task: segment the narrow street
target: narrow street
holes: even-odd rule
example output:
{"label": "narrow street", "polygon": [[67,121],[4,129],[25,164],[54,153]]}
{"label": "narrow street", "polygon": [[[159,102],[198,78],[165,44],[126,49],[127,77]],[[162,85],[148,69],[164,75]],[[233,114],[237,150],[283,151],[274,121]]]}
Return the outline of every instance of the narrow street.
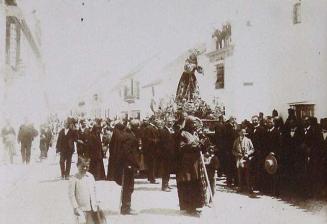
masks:
{"label": "narrow street", "polygon": [[[101,181],[97,182],[97,192],[109,223],[167,223],[171,224],[186,223],[237,223],[240,219],[245,223],[272,223],[276,224],[281,223],[327,223],[327,205],[318,202],[306,203],[305,207],[300,203],[296,205],[266,196],[259,195],[257,199],[252,199],[245,195],[238,194],[224,187],[221,182],[218,182],[214,208],[204,208],[201,217],[193,217],[185,215],[179,211],[175,180],[170,181],[173,188],[172,192],[162,192],[159,184],[149,184],[145,179],[136,179],[135,190],[133,195],[132,206],[139,214],[135,216],[123,216],[119,214],[119,208],[120,187],[113,182],[107,182]],[[67,194],[68,181],[60,180],[59,175],[58,159],[55,154],[54,149],[50,149],[48,160],[41,162],[33,161],[30,166],[16,164],[11,167],[2,165],[0,169],[1,187],[0,223],[9,224],[13,223],[36,224],[40,223],[55,224],[69,224],[74,223],[74,218]],[[75,163],[72,163],[72,174],[76,171]],[[33,150],[34,160],[36,160],[38,151]]]}

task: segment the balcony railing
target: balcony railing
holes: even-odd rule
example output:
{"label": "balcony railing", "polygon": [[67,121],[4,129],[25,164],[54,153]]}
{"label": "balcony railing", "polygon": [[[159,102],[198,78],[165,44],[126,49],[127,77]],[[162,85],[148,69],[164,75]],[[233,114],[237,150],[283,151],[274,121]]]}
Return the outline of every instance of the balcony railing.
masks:
{"label": "balcony railing", "polygon": [[124,96],[124,101],[128,103],[134,103],[137,98],[136,96],[131,95],[128,95]]}
{"label": "balcony railing", "polygon": [[234,47],[233,45],[229,45],[227,46],[222,48],[216,49],[206,54],[207,57],[209,57],[210,62],[214,62],[219,60],[223,60],[226,57],[232,55],[232,54]]}

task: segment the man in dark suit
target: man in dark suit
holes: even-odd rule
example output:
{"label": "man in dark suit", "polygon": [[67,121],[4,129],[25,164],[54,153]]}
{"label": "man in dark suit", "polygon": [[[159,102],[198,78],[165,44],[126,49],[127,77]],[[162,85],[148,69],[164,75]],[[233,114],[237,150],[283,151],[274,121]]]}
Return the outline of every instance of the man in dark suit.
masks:
{"label": "man in dark suit", "polygon": [[24,164],[29,164],[30,160],[31,153],[31,149],[32,143],[34,139],[38,134],[38,132],[37,131],[31,123],[30,125],[27,118],[25,118],[25,122],[22,126],[21,124],[18,135],[18,143],[22,144],[21,145],[21,149],[22,161]]}
{"label": "man in dark suit", "polygon": [[219,159],[220,163],[220,167],[218,171],[218,175],[221,176],[221,174],[226,172],[226,153],[224,143],[225,145],[225,136],[224,138],[225,128],[224,119],[222,115],[219,117],[219,121],[215,128],[214,140],[213,142],[216,146],[217,150],[216,155]]}
{"label": "man in dark suit", "polygon": [[224,147],[223,151],[225,152],[226,164],[226,178],[227,186],[231,187],[233,183],[236,184],[237,178],[236,173],[237,173],[236,169],[236,165],[234,156],[232,152],[234,142],[237,136],[236,131],[237,129],[236,118],[234,117],[232,115],[228,121],[225,125],[224,140]]}
{"label": "man in dark suit", "polygon": [[147,171],[148,179],[150,183],[157,183],[155,179],[155,172],[157,165],[158,144],[159,139],[158,136],[158,129],[153,123],[149,122],[145,127],[143,130],[143,134],[142,139],[143,148],[145,163],[147,167]]}
{"label": "man in dark suit", "polygon": [[116,182],[122,185],[121,200],[121,214],[126,215],[131,215],[136,214],[131,208],[131,202],[132,194],[134,190],[134,178],[136,170],[140,167],[138,159],[139,155],[139,144],[138,140],[139,134],[139,128],[140,124],[138,120],[132,120],[129,124],[129,128],[126,129],[124,135],[122,139],[121,150],[117,156],[117,160],[120,165],[116,172],[121,174],[121,176],[116,176]]}
{"label": "man in dark suit", "polygon": [[84,157],[88,156],[87,147],[87,142],[90,134],[90,130],[87,128],[84,120],[81,120],[80,123],[80,127],[77,132],[77,139],[78,137],[77,144],[77,153],[80,158],[80,156]]}
{"label": "man in dark suit", "polygon": [[305,117],[304,120],[304,145],[303,145],[306,155],[305,161],[306,189],[306,196],[310,198],[314,196],[317,192],[317,185],[319,177],[319,165],[321,161],[321,151],[319,143],[320,138],[320,133],[317,127],[313,125],[312,120],[313,119],[309,117]]}
{"label": "man in dark suit", "polygon": [[[280,161],[281,145],[281,136],[279,131],[275,125],[274,120],[272,117],[268,116],[266,119],[266,126],[267,126],[265,138],[265,147],[263,151],[263,157],[266,158],[271,152],[274,155],[278,162]],[[278,169],[276,174],[270,175],[266,173],[265,172],[264,179],[264,183],[266,183],[263,190],[270,194],[274,196],[279,196],[280,172]]]}
{"label": "man in dark suit", "polygon": [[74,144],[77,140],[77,135],[75,130],[74,129],[74,124],[71,119],[67,119],[64,124],[64,128],[59,132],[56,147],[56,152],[60,154],[60,158],[61,178],[64,179],[64,177],[67,181],[69,179],[71,166],[72,156],[74,152]]}
{"label": "man in dark suit", "polygon": [[289,190],[296,192],[297,194],[301,194],[303,189],[303,176],[305,168],[305,153],[302,146],[304,138],[304,132],[296,120],[288,120],[288,127],[284,130],[282,139],[283,145],[283,150],[281,156],[280,162],[283,175],[282,180],[284,186]]}
{"label": "man in dark suit", "polygon": [[254,186],[259,190],[263,190],[263,175],[265,171],[264,168],[264,161],[265,159],[263,149],[264,151],[264,147],[265,135],[266,131],[264,127],[260,125],[259,120],[259,116],[255,115],[253,116],[252,117],[252,127],[249,131],[249,137],[251,140],[253,144],[255,151],[254,159],[253,160],[251,165],[250,166],[250,171],[255,177],[255,182]]}
{"label": "man in dark suit", "polygon": [[322,154],[321,161],[321,168],[320,183],[321,193],[320,195],[325,198],[327,198],[327,118],[325,118],[321,120],[321,128],[320,141]]}
{"label": "man in dark suit", "polygon": [[169,182],[171,169],[173,165],[173,162],[174,156],[176,152],[176,145],[174,137],[174,132],[172,128],[173,123],[172,121],[168,121],[166,126],[162,121],[159,126],[159,145],[158,143],[159,150],[159,154],[158,163],[161,173],[160,171],[162,178],[162,191],[170,192],[169,186]]}

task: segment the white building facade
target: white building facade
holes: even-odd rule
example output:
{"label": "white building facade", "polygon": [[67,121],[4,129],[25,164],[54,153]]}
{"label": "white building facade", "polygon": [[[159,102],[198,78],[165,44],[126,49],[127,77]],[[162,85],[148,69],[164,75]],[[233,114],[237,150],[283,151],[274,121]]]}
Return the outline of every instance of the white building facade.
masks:
{"label": "white building facade", "polygon": [[48,114],[47,107],[47,101],[44,88],[45,70],[42,59],[40,30],[39,21],[36,19],[35,12],[24,13],[15,0],[4,0],[0,2],[0,88],[0,101],[2,105],[1,112],[2,118],[8,118],[18,123],[23,121],[24,117],[28,117],[32,121],[36,121]]}
{"label": "white building facade", "polygon": [[280,111],[283,117],[287,117],[287,108],[292,107],[296,110],[298,116],[311,115],[319,118],[327,117],[327,106],[324,100],[327,96],[327,66],[326,62],[327,56],[327,28],[326,24],[327,18],[325,11],[327,5],[326,1],[257,1],[253,5],[245,7],[232,17],[226,19],[231,26],[231,42],[227,49],[227,53],[224,53],[225,49],[212,48],[216,41],[215,37],[207,55],[212,63],[208,70],[212,69],[211,73],[217,75],[217,65],[224,64],[224,87],[216,90],[216,94],[225,102],[227,112],[243,119],[262,112],[267,115],[274,109]]}
{"label": "white building facade", "polygon": [[[306,115],[315,116],[319,119],[327,116],[327,105],[325,101],[327,94],[327,15],[325,10],[327,6],[327,1],[296,0],[292,1],[260,1],[252,0],[243,5],[240,3],[237,8],[229,11],[235,12],[226,18],[208,40],[206,47],[206,52],[198,57],[199,64],[203,66],[205,72],[204,76],[198,75],[201,97],[210,103],[215,99],[225,106],[227,116],[232,115],[236,116],[239,120],[250,119],[252,115],[262,112],[266,115],[271,115],[272,110],[276,109],[282,117],[286,118],[288,108],[293,107],[300,118]],[[183,69],[184,61],[188,55],[182,55],[161,71],[159,84],[153,85],[154,91],[163,97],[175,93],[179,78]],[[152,88],[150,81],[144,85]]]}

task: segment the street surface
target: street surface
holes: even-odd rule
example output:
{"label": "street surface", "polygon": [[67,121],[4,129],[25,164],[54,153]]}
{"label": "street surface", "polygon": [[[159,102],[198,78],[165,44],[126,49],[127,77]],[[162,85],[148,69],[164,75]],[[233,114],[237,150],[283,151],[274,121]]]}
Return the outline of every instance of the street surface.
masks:
{"label": "street surface", "polygon": [[[249,223],[254,224],[269,223],[278,224],[288,223],[305,224],[310,223],[314,224],[327,223],[327,204],[320,202],[299,202],[291,203],[270,197],[259,195],[258,198],[252,199],[245,195],[238,194],[232,190],[225,188],[219,180],[215,197],[215,207],[204,209],[200,217],[189,216],[179,211],[175,179],[171,180],[172,192],[162,192],[159,184],[150,184],[144,179],[136,179],[135,188],[132,201],[132,206],[139,214],[135,216],[123,216],[119,214],[120,187],[113,182],[97,181],[97,192],[101,202],[101,206],[104,210],[109,224],[122,223],[166,223],[170,224],[195,223],[240,223],[244,224]],[[32,150],[32,163],[28,166],[20,165],[20,158],[16,157],[16,165],[0,165],[1,194],[0,213],[0,223],[9,224],[15,224],[19,223],[30,224],[74,224],[75,221],[70,203],[68,199],[68,181],[60,180],[59,159],[55,154],[54,149],[50,149],[48,159],[39,163],[38,158],[39,150]],[[77,170],[75,161],[72,165],[72,174]],[[76,161],[76,155],[73,160]]]}

